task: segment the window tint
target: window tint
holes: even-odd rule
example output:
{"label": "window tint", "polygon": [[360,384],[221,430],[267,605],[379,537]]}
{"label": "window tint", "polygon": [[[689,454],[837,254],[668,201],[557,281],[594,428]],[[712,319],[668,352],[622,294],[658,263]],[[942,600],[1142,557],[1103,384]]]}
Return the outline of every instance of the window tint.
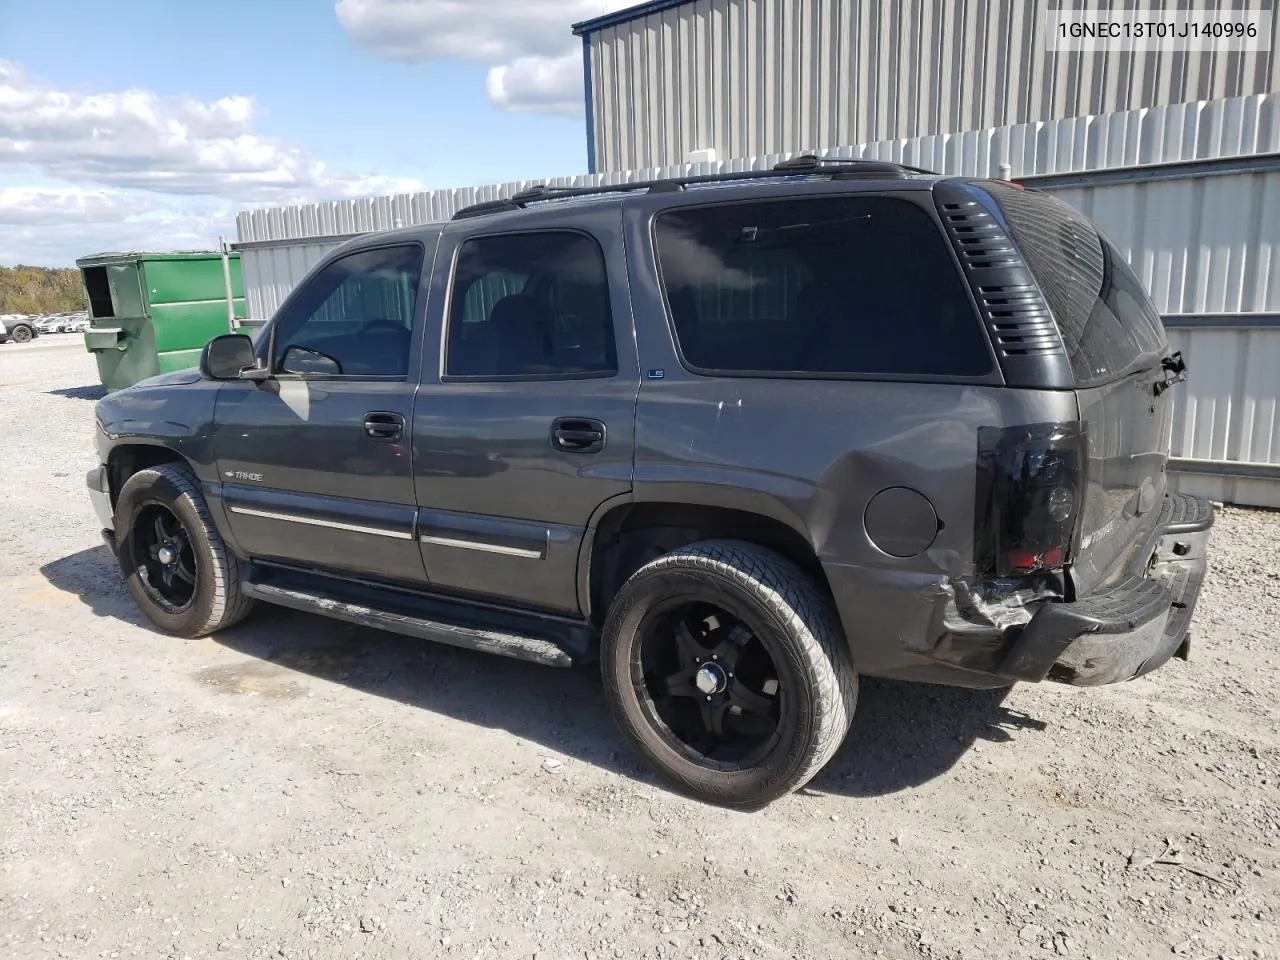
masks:
{"label": "window tint", "polygon": [[451,299],[445,371],[449,376],[556,376],[611,375],[616,372],[616,356],[605,263],[598,243],[583,234],[567,232],[540,232],[475,238],[462,243],[458,256]]}
{"label": "window tint", "polygon": [[407,373],[410,338],[423,255],[421,247],[412,245],[357,252],[332,263],[311,279],[277,325],[274,338],[274,369],[282,372],[313,373],[362,377],[404,377]]}
{"label": "window tint", "polygon": [[1045,195],[993,185],[988,189],[997,199],[1009,223],[1014,238],[1043,293],[1058,326],[1076,378],[1081,383],[1095,382],[1125,373],[1142,357],[1163,350],[1166,340],[1160,317],[1144,288],[1124,258],[1087,217],[1062,202]]}
{"label": "window tint", "polygon": [[681,351],[690,366],[708,371],[980,376],[991,370],[991,360],[982,328],[938,227],[926,212],[906,200],[881,197],[849,197],[740,203],[668,211],[656,220],[656,241],[663,282]]}

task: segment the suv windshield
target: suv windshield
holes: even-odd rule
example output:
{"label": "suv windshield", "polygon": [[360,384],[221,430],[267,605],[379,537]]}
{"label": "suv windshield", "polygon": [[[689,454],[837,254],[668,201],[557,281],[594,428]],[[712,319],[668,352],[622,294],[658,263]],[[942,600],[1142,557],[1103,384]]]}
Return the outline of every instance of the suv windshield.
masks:
{"label": "suv windshield", "polygon": [[682,356],[692,369],[715,373],[789,373],[819,375],[983,376],[993,368],[985,336],[944,239],[930,214],[907,200],[878,196],[756,201],[674,209],[659,216],[655,226],[657,252],[667,300]]}

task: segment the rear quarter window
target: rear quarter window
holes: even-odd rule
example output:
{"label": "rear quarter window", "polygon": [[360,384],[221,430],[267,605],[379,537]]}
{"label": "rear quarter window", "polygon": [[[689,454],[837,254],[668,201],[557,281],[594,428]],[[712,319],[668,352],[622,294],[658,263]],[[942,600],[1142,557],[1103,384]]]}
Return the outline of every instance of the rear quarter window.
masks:
{"label": "rear quarter window", "polygon": [[980,377],[992,371],[992,361],[985,334],[941,232],[930,214],[905,199],[870,196],[758,201],[676,209],[661,214],[655,222],[655,240],[665,295],[683,360],[696,371],[726,374],[878,375]]}
{"label": "rear quarter window", "polygon": [[991,184],[988,189],[1001,208],[1013,238],[1042,291],[1061,334],[1076,379],[1082,386],[1113,379],[1139,367],[1144,359],[1154,360],[1166,347],[1167,340],[1159,314],[1129,263],[1091,220],[1063,202],[1043,194]]}

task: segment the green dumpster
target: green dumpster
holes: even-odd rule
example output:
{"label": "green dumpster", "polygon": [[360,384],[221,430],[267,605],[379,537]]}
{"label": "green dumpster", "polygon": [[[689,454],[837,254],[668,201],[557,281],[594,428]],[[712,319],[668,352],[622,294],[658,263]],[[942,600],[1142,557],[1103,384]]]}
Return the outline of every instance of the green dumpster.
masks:
{"label": "green dumpster", "polygon": [[[202,347],[210,338],[229,331],[225,281],[221,255],[216,252],[183,252],[179,253],[119,253],[101,254],[77,260],[89,305],[90,326],[84,333],[85,348],[95,355],[102,384],[114,392],[153,375],[197,366]],[[229,262],[235,315],[244,316],[243,283],[239,253],[230,253]]]}

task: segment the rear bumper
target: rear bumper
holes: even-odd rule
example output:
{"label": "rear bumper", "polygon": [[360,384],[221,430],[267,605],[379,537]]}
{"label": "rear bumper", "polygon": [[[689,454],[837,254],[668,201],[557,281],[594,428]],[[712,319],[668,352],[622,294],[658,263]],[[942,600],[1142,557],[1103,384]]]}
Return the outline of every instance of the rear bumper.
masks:
{"label": "rear bumper", "polygon": [[1173,656],[1188,655],[1188,630],[1206,570],[1206,547],[1214,510],[1208,501],[1183,495],[1167,496],[1160,520],[1139,556],[1154,561],[1131,574],[1131,579],[1107,592],[1070,602],[1031,599],[1022,606],[991,605],[981,618],[957,608],[963,582],[938,574],[910,573],[830,563],[823,565],[848,639],[855,669],[869,676],[978,688],[1003,687],[1017,681],[1053,680],[1078,685],[1094,685],[1130,679],[1155,669]]}
{"label": "rear bumper", "polygon": [[1156,669],[1177,654],[1185,659],[1189,652],[1189,627],[1207,567],[1206,544],[1214,516],[1212,504],[1200,498],[1181,495],[1168,498],[1152,549],[1142,555],[1154,558],[1147,571],[1105,592],[1070,602],[1044,603],[1012,643],[999,666],[999,674],[1013,680],[1052,680],[1080,686],[1093,686],[1132,679]]}

